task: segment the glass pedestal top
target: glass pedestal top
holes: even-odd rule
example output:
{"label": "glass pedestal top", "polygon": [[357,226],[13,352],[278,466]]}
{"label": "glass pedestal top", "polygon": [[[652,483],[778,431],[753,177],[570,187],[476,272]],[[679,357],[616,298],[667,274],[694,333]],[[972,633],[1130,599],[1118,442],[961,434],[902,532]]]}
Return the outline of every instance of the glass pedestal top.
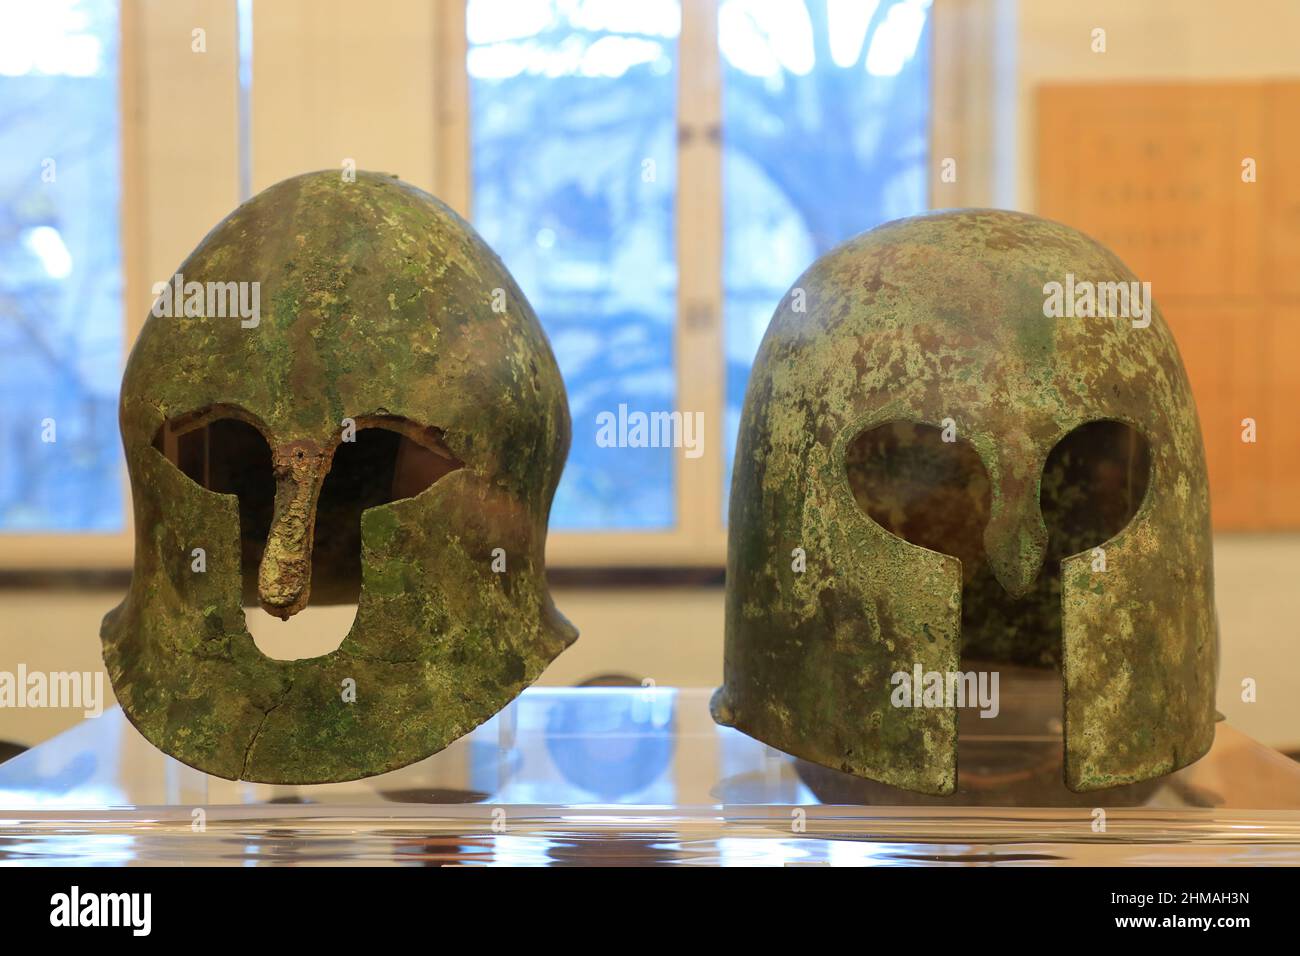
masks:
{"label": "glass pedestal top", "polygon": [[1044,677],[1003,684],[1001,713],[992,720],[961,712],[958,793],[948,798],[914,794],[797,760],[710,719],[707,690],[659,688],[530,688],[502,712],[439,754],[400,770],[354,782],[307,786],[281,786],[235,782],[208,776],[161,754],[115,708],[0,765],[0,863],[182,864],[707,863],[775,864],[876,863],[1300,863],[1300,766],[1220,722],[1212,752],[1193,765],[1158,780],[1090,794],[1072,794],[1061,781],[1060,681]]}

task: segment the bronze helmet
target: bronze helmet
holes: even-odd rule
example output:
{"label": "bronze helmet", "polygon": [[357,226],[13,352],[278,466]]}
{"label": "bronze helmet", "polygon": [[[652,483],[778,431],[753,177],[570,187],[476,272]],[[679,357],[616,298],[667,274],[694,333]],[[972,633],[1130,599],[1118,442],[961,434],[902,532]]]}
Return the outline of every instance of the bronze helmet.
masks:
{"label": "bronze helmet", "polygon": [[[336,782],[395,769],[442,749],[514,699],[577,634],[548,596],[544,564],[548,514],[571,439],[565,388],[539,320],[501,262],[468,224],[433,197],[386,174],[325,172],[297,176],[270,187],[236,209],[208,234],[161,293],[127,362],[119,415],[133,494],[136,549],[130,592],[102,625],[104,656],[116,694],[130,720],[155,745],[185,763],[221,777],[278,783]],[[286,661],[262,655],[245,625],[245,600],[286,618],[309,600],[359,601],[355,621],[339,648],[323,657]]]}
{"label": "bronze helmet", "polygon": [[1093,790],[1156,777],[1198,760],[1214,740],[1217,639],[1206,468],[1195,406],[1172,335],[1145,287],[1112,252],[1074,229],[1025,214],[965,209],[900,220],[860,235],[817,260],[779,303],[752,369],[740,426],[730,504],[724,683],[712,700],[715,719],[801,758],[888,784],[934,794],[954,793],[957,774],[957,712],[953,706],[897,707],[898,673],[960,673],[962,658],[1060,668],[1064,689],[1064,781],[1073,791]]}

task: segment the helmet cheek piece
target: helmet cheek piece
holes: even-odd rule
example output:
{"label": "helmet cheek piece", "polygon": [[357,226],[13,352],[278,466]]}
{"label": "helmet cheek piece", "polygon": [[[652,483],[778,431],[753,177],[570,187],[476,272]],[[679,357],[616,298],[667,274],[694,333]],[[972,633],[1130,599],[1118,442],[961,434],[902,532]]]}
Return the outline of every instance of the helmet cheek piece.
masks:
{"label": "helmet cheek piece", "polygon": [[[1208,529],[1186,522],[1176,495],[1150,495],[1134,521],[1103,546],[1108,570],[1101,576],[1094,571],[1095,558],[1089,553],[1072,555],[1062,562],[1062,672],[1064,689],[1065,783],[1072,791],[1090,791],[1152,779],[1192,763],[1209,751],[1214,739],[1214,697],[1217,674],[1217,624],[1212,603],[1212,568],[1208,560],[1195,560],[1208,552]],[[1175,456],[1156,447],[1155,472],[1179,466]],[[1130,573],[1114,574],[1115,568],[1128,568]]]}

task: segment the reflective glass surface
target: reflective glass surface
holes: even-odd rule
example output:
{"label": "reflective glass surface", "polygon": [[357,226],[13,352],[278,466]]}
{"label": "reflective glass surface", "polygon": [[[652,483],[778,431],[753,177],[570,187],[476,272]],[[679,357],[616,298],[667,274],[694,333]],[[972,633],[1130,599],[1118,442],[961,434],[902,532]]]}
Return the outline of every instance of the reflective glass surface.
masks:
{"label": "reflective glass surface", "polygon": [[907,864],[917,862],[1300,863],[1300,766],[1220,723],[1213,751],[1188,768],[1158,780],[1090,794],[1073,794],[1061,784],[1060,682],[1044,675],[1005,686],[996,719],[962,711],[959,793],[949,798],[909,793],[797,760],[710,720],[707,690],[592,688],[532,688],[492,719],[439,754],[396,772],[346,784],[277,786],[232,782],[206,776],[163,755],[134,731],[117,708],[0,765],[0,862],[299,864],[348,860],[390,864],[577,863]]}

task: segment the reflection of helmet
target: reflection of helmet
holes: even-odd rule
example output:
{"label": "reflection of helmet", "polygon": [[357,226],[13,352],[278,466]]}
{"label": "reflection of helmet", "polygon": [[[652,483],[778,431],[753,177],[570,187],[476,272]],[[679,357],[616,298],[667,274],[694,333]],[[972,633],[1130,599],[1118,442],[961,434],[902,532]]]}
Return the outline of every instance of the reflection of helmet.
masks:
{"label": "reflection of helmet", "polygon": [[[282,181],[241,206],[212,231],[179,270],[184,282],[258,290],[242,301],[260,304],[260,315],[225,317],[199,294],[168,318],[156,307],[130,357],[123,384],[120,417],[134,500],[137,553],[130,593],[103,623],[105,659],[118,698],[130,719],[152,743],[186,763],[222,777],[284,784],[346,780],[395,769],[442,749],[504,706],[577,636],[549,599],[543,562],[548,513],[567,450],[570,426],[563,382],[537,318],[504,267],[471,227],[432,197],[387,175],[320,172]],[[280,662],[261,655],[246,628],[240,592],[247,590],[275,615],[285,618],[315,600],[358,600],[357,618],[340,648],[320,658]]]}
{"label": "reflection of helmet", "polygon": [[646,789],[660,779],[672,764],[677,701],[672,690],[647,688],[634,691],[587,690],[558,696],[548,711],[545,736],[548,753],[566,781],[594,795],[600,802],[620,802]]}
{"label": "reflection of helmet", "polygon": [[1194,405],[1171,334],[1153,305],[1149,321],[1117,297],[1049,318],[1048,284],[1107,295],[1135,278],[1113,254],[1073,229],[1029,216],[995,211],[957,211],[893,222],[852,240],[817,261],[779,305],[753,368],[742,417],[731,495],[725,681],[712,702],[715,719],[807,760],[894,785],[931,793],[952,793],[956,783],[956,709],[947,698],[898,707],[897,675],[969,672],[960,658],[1061,666],[1065,688],[1065,780],[1073,791],[1092,790],[1155,777],[1197,760],[1212,744],[1217,650],[1205,465]]}

